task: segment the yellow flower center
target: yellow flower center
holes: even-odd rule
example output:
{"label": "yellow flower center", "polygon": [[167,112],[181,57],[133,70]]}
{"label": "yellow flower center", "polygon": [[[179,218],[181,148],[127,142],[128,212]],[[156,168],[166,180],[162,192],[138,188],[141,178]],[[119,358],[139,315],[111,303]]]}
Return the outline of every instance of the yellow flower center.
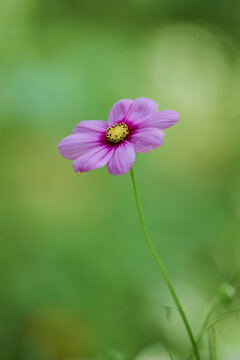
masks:
{"label": "yellow flower center", "polygon": [[123,123],[117,123],[113,126],[108,128],[106,134],[106,136],[107,140],[112,142],[117,143],[125,139],[129,132],[128,127],[127,125],[122,122]]}

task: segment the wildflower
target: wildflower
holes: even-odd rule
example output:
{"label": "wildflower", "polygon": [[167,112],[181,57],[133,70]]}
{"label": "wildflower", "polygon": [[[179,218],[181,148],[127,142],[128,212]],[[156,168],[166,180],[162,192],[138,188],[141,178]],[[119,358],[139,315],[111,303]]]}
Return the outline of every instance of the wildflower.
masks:
{"label": "wildflower", "polygon": [[174,111],[162,111],[158,112],[158,106],[153,100],[146,98],[139,98],[134,100],[126,99],[121,100],[114,104],[110,111],[107,122],[100,120],[93,120],[81,121],[75,128],[72,135],[68,136],[62,140],[58,146],[60,154],[65,158],[73,161],[73,165],[75,172],[84,172],[99,168],[107,165],[108,171],[114,175],[124,174],[130,170],[135,160],[135,152],[145,153],[162,145],[164,134],[163,129],[167,129],[178,121],[179,114]]}

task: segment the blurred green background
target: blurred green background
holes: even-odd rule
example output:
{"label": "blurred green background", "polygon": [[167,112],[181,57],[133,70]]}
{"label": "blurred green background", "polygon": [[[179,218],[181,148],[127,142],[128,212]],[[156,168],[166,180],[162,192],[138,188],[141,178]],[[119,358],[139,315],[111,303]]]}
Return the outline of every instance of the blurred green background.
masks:
{"label": "blurred green background", "polygon": [[[140,0],[7,0],[0,3],[0,197],[1,201],[0,212],[0,360],[64,360],[88,358],[109,349],[116,349],[132,359],[143,349],[156,343],[161,343],[172,351],[176,359],[184,359],[190,348],[189,341],[178,314],[174,309],[168,318],[163,307],[174,305],[144,241],[138,221],[129,173],[124,176],[113,177],[103,168],[89,173],[75,174],[70,162],[58,155],[57,144],[68,135],[79,121],[90,119],[106,119],[113,103],[122,98],[150,97],[160,104],[160,110],[175,110],[181,114],[179,124],[166,131],[164,146],[147,154],[138,154],[134,167],[148,227],[153,240],[167,267],[195,331],[197,331],[205,306],[218,290],[222,281],[230,281],[239,286],[240,256],[240,150],[239,101],[240,79],[240,2],[233,0],[194,1]],[[240,360],[240,322],[234,317],[230,317],[216,328],[219,360]]]}

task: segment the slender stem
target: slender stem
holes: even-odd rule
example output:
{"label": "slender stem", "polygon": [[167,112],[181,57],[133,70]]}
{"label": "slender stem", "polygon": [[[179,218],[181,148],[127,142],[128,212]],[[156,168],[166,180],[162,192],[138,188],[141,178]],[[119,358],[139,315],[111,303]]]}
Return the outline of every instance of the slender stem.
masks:
{"label": "slender stem", "polygon": [[212,360],[217,360],[216,347],[216,338],[215,329],[213,325],[208,331],[208,339],[209,355],[209,359]]}
{"label": "slender stem", "polygon": [[[203,337],[208,327],[210,318],[213,313],[215,309],[221,302],[224,298],[224,296],[220,293],[214,297],[208,305],[205,312],[200,330],[197,337],[196,342],[197,346],[199,347],[200,344]],[[191,360],[193,354],[191,353],[189,356],[188,360]]]}
{"label": "slender stem", "polygon": [[199,332],[197,339],[197,344],[199,344],[200,343],[208,325],[210,318],[213,312],[219,303],[223,300],[223,296],[220,294],[216,295],[209,304],[206,310],[203,320],[202,325]]}
{"label": "slender stem", "polygon": [[208,333],[208,348],[209,360],[213,360],[212,351],[211,335],[210,331],[211,331],[209,328]]}
{"label": "slender stem", "polygon": [[134,173],[132,168],[131,171],[131,175],[136,202],[140,221],[145,238],[149,248],[156,262],[165,281],[171,294],[181,316],[190,339],[195,357],[198,360],[200,360],[200,357],[195,339],[191,328],[185,313],[176,293],[168,275],[164,266],[161,260],[158,255],[156,250],[148,234],[143,215],[140,203],[140,200],[137,188]]}
{"label": "slender stem", "polygon": [[216,345],[216,333],[215,328],[216,327],[212,326],[212,338],[213,352],[213,356],[214,360],[217,360],[217,356]]}

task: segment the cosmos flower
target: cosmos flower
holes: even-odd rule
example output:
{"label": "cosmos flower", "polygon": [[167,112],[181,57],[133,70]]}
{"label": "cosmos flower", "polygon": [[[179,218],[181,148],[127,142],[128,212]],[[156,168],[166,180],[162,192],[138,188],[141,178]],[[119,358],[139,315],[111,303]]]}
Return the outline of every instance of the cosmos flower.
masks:
{"label": "cosmos flower", "polygon": [[75,128],[72,135],[68,136],[62,140],[58,146],[60,154],[66,159],[73,160],[73,165],[75,172],[84,172],[99,168],[107,165],[108,171],[114,175],[124,174],[130,170],[135,160],[135,154],[147,152],[162,145],[164,134],[163,130],[173,126],[178,120],[179,113],[172,111],[162,111],[158,112],[158,106],[153,100],[146,98],[139,98],[134,100],[126,99],[121,100],[114,104],[110,111],[107,122],[100,120],[93,120],[81,121]]}

